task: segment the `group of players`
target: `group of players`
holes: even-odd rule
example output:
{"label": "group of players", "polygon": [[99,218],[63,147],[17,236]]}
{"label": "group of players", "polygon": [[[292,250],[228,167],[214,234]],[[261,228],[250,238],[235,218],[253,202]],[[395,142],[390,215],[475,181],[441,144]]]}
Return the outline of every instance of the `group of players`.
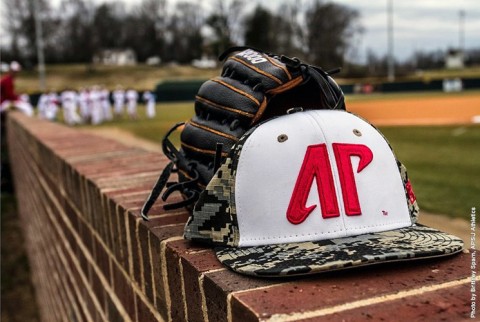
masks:
{"label": "group of players", "polygon": [[[114,117],[119,118],[123,117],[125,108],[129,119],[137,119],[137,104],[139,101],[139,93],[133,89],[124,90],[120,85],[111,93],[107,88],[100,86],[94,86],[87,88],[83,88],[77,92],[71,89],[66,89],[59,94],[54,91],[40,95],[37,106],[39,118],[55,121],[61,106],[63,113],[63,119],[68,125],[83,124],[90,123],[95,125],[103,122],[112,120]],[[144,91],[141,100],[146,104],[146,117],[151,118],[156,116],[155,105],[155,95],[148,91]]]}
{"label": "group of players", "polygon": [[[137,102],[142,101],[146,105],[146,116],[149,118],[154,118],[156,114],[155,106],[156,100],[156,95],[149,91],[143,92],[140,100],[139,93],[133,89],[124,90],[121,85],[117,85],[117,87],[112,93],[106,88],[102,86],[92,86],[88,88],[84,88],[77,92],[71,89],[66,89],[60,93],[53,90],[48,93],[41,94],[38,100],[37,107],[37,114],[40,118],[53,121],[57,121],[59,111],[63,110],[63,118],[66,123],[70,125],[81,124],[97,124],[117,118],[123,117],[125,108],[130,119],[137,119]],[[21,69],[21,65],[15,61],[10,64],[8,72],[1,77],[0,86],[1,91],[0,96],[0,113],[15,108],[30,116],[34,115],[34,109],[30,102],[30,98],[27,94],[19,95],[15,94],[14,83],[15,76]],[[113,114],[112,111],[112,102],[113,104]]]}

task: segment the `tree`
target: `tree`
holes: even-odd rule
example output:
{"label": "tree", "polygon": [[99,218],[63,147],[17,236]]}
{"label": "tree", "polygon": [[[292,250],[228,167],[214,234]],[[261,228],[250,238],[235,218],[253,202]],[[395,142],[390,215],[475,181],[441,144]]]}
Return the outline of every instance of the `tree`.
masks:
{"label": "tree", "polygon": [[[22,33],[22,28],[21,24],[24,17],[23,18],[24,11],[21,9],[27,7],[27,3],[24,1],[9,0],[5,0],[3,5],[5,6],[2,17],[2,26],[7,32],[10,37],[10,52],[9,54],[13,57],[10,59],[14,59],[22,61],[22,52],[20,46],[21,39]],[[1,50],[4,57],[5,55],[5,50]]]}
{"label": "tree", "polygon": [[125,38],[123,43],[123,47],[130,47],[134,49],[139,60],[143,61],[152,56],[162,55],[164,51],[164,41],[166,14],[166,0],[143,0],[141,4],[133,10],[133,13],[126,17],[122,23]]}
{"label": "tree", "polygon": [[416,51],[413,55],[411,60],[413,61],[415,68],[420,69],[436,69],[444,67],[445,63],[445,52],[439,50],[428,52]]}
{"label": "tree", "polygon": [[123,23],[122,18],[116,12],[116,5],[109,3],[103,3],[96,9],[94,14],[92,28],[95,32],[91,35],[94,40],[94,49],[109,48],[119,48],[121,39],[119,36],[121,35],[121,27]]}
{"label": "tree", "polygon": [[193,59],[202,57],[203,37],[201,34],[201,29],[204,23],[204,19],[202,15],[199,5],[186,2],[179,2],[176,6],[175,14],[170,17],[170,22],[168,26],[168,33],[167,48],[166,52],[168,61],[172,60],[181,63],[190,63]]}
{"label": "tree", "polygon": [[[27,65],[32,64],[36,59],[35,13],[39,19],[41,19],[46,36],[56,29],[55,22],[52,18],[52,14],[47,0],[36,0],[38,5],[38,12],[34,12],[33,3],[31,0],[4,0],[5,11],[2,18],[3,26],[11,38],[11,46],[12,55],[15,59],[20,61]],[[50,42],[47,41],[45,44],[47,48]]]}
{"label": "tree", "polygon": [[62,13],[62,19],[60,23],[59,34],[59,40],[57,44],[56,51],[59,52],[62,62],[90,62],[94,53],[94,39],[92,39],[93,30],[92,23],[95,9],[83,0],[63,0],[60,6],[60,9]]}
{"label": "tree", "polygon": [[264,50],[273,52],[277,50],[276,41],[276,34],[274,30],[272,30],[272,25],[274,18],[270,11],[269,11],[258,4],[253,13],[246,18],[245,23],[245,44],[255,47],[260,48]]}
{"label": "tree", "polygon": [[293,2],[285,2],[279,7],[278,14],[274,16],[274,22],[277,47],[277,52],[293,57],[304,59],[305,57],[303,47],[305,34],[299,22],[302,9],[300,0]]}
{"label": "tree", "polygon": [[207,18],[206,22],[213,32],[214,38],[210,45],[214,54],[218,55],[231,46],[241,41],[243,33],[241,24],[244,5],[245,1],[243,0],[233,0],[229,1],[221,0],[217,0],[215,7],[215,11]]}
{"label": "tree", "polygon": [[358,11],[349,8],[345,6],[333,3],[329,3],[318,0],[306,11],[305,17],[307,34],[306,39],[306,46],[308,49],[307,56],[310,62],[328,68],[330,68],[343,65],[346,52],[350,45],[350,41],[355,34],[361,31],[358,21],[359,16]]}

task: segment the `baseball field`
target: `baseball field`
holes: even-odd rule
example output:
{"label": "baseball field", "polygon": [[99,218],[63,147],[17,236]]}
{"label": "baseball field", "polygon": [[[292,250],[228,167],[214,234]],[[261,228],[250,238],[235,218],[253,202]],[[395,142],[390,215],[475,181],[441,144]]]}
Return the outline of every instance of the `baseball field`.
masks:
{"label": "baseball field", "polygon": [[366,118],[379,127],[390,142],[398,158],[407,166],[421,209],[431,212],[457,216],[469,220],[472,207],[479,206],[480,186],[480,125],[472,122],[476,116],[480,115],[480,92],[468,92],[461,94],[446,94],[442,93],[422,95],[409,95],[389,96],[367,99],[352,100],[348,105],[350,110]]}
{"label": "baseball field", "polygon": [[[471,208],[480,206],[480,125],[472,122],[474,116],[480,115],[480,91],[469,91],[461,93],[439,93],[397,94],[391,95],[379,94],[347,96],[347,109],[362,116],[380,128],[393,147],[397,156],[407,167],[421,209],[432,214],[422,214],[423,218],[429,219],[428,225],[452,232],[468,240]],[[13,197],[2,193],[2,272],[2,321],[38,321],[38,311],[36,307],[25,253],[23,249],[23,240]],[[153,119],[146,119],[144,106],[139,107],[139,120],[135,121],[124,119],[96,126],[86,125],[79,127],[80,131],[91,131],[120,140],[124,143],[138,145],[148,149],[160,150],[160,141],[168,129],[177,122],[187,120],[193,115],[193,102],[188,102],[157,104],[157,116]],[[26,303],[22,308],[19,313],[18,303]],[[178,132],[174,140],[178,146]],[[32,78],[32,87],[37,83]]]}
{"label": "baseball field", "polygon": [[[428,93],[353,95],[347,97],[347,109],[365,118],[378,127],[390,142],[399,160],[406,165],[421,209],[428,212],[470,220],[470,209],[475,206],[479,207],[480,185],[480,124],[473,123],[474,116],[480,115],[480,91],[469,91],[461,93]],[[159,144],[166,131],[176,122],[189,120],[193,113],[193,102],[157,104],[157,117],[149,120],[143,116],[144,110],[140,105],[140,117],[138,121],[120,120],[98,126],[82,126],[83,129],[101,132],[106,136],[108,131],[116,138],[121,137],[128,141],[129,133],[152,142],[150,146],[161,148]],[[178,135],[172,139],[178,144]]]}

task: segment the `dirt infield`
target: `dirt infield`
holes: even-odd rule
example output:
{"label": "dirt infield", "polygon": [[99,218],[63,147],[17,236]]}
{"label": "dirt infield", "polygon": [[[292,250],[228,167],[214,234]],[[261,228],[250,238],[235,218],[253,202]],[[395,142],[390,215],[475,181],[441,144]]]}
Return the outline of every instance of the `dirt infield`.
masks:
{"label": "dirt infield", "polygon": [[[443,96],[409,97],[373,100],[350,101],[347,96],[347,109],[365,118],[375,125],[437,125],[460,124],[472,124],[474,117],[480,118],[480,93],[475,95],[455,96]],[[475,122],[480,122],[480,119]]]}

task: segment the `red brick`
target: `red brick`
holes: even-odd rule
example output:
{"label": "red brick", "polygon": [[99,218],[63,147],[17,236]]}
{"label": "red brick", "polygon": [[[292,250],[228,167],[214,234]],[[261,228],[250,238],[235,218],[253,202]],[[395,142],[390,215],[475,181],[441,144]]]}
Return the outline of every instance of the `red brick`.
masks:
{"label": "red brick", "polygon": [[124,269],[128,271],[128,249],[126,229],[126,217],[128,214],[122,209],[112,200],[110,198],[109,203],[110,207],[109,208],[112,221],[113,241],[114,245],[113,249],[115,257]]}
{"label": "red brick", "polygon": [[106,303],[106,294],[105,287],[101,282],[100,276],[93,270],[92,271],[90,282],[90,286],[98,301],[102,307],[105,307]]}
{"label": "red brick", "polygon": [[112,260],[110,256],[104,246],[100,243],[98,239],[94,239],[93,245],[94,249],[91,250],[93,258],[97,266],[102,273],[106,278],[109,283],[112,284],[112,280],[110,275],[111,273],[111,266],[113,265]]}
{"label": "red brick", "polygon": [[132,281],[125,275],[117,265],[112,265],[113,279],[113,289],[116,295],[120,301],[125,310],[130,317],[136,317],[136,305],[135,300],[136,302],[135,295],[132,285]]}
{"label": "red brick", "polygon": [[149,238],[150,246],[152,254],[152,262],[153,284],[155,287],[156,292],[154,294],[154,304],[156,308],[162,316],[167,317],[167,305],[166,294],[164,286],[162,266],[161,241],[158,237],[154,236],[150,230],[149,232]]}
{"label": "red brick", "polygon": [[202,295],[200,290],[199,279],[201,274],[210,270],[217,270],[222,269],[225,267],[218,261],[212,249],[206,249],[202,251],[191,253],[185,253],[182,257],[183,274],[189,321],[194,322],[204,320],[202,306]]}
{"label": "red brick", "polygon": [[96,182],[102,190],[109,191],[113,191],[126,188],[134,187],[138,185],[147,185],[151,188],[153,187],[160,174],[160,170],[156,169],[155,170],[145,171],[138,173],[134,173],[126,175],[120,177],[105,178],[97,179]]}
{"label": "red brick", "polygon": [[138,295],[136,299],[138,316],[138,321],[147,322],[154,322],[158,321],[155,316],[152,312],[147,306],[147,305]]}
{"label": "red brick", "polygon": [[[139,236],[143,238],[147,238],[148,234],[144,221],[140,218],[129,214],[129,227],[132,250],[133,277],[136,282],[140,285],[142,285],[141,265],[143,265],[141,251],[142,253],[142,245],[139,245],[136,230],[136,226],[138,222],[139,229]],[[177,236],[183,235],[183,225],[175,225],[173,226],[152,228],[150,231],[154,234],[149,237],[157,238],[161,241],[165,239]],[[143,247],[147,247],[145,243]],[[148,252],[148,249],[144,250]]]}
{"label": "red brick", "polygon": [[[183,269],[180,264],[180,258],[190,252],[197,252],[204,249],[183,239],[176,241],[169,242],[166,248],[166,256],[168,271],[168,278],[170,290],[176,290],[170,293],[172,303],[184,303],[185,300],[183,296],[182,286],[183,286],[184,280],[182,280],[183,273]],[[171,316],[174,321],[186,321],[185,310],[184,305],[172,305]]]}
{"label": "red brick", "polygon": [[148,191],[150,191],[152,187],[150,184],[141,184],[137,183],[136,185],[132,186],[118,188],[115,190],[111,190],[107,192],[104,193],[107,198],[119,201],[126,199],[133,195],[137,195],[142,192],[142,199],[146,199],[148,195]]}
{"label": "red brick", "polygon": [[123,316],[122,315],[116,306],[113,302],[111,298],[107,296],[106,298],[106,302],[108,321],[111,322],[123,322],[124,320]]}
{"label": "red brick", "polygon": [[398,300],[385,302],[378,305],[373,305],[345,311],[329,315],[303,320],[301,321],[330,321],[334,320],[349,321],[367,320],[370,321],[387,321],[392,320],[392,316],[400,317],[404,321],[465,321],[470,320],[470,292],[469,285],[468,284],[427,293],[417,296],[406,297]]}
{"label": "red brick", "polygon": [[227,298],[228,294],[235,291],[239,291],[268,286],[280,283],[279,281],[264,279],[253,279],[233,272],[229,270],[224,270],[205,274],[204,281],[204,290],[206,299],[209,321],[227,321]]}
{"label": "red brick", "polygon": [[[141,266],[140,262],[141,260],[141,256],[139,252],[139,247],[138,242],[136,237],[137,233],[137,223],[142,220],[129,214],[127,214],[128,226],[128,230],[130,241],[130,248],[129,253],[133,257],[128,261],[132,260],[129,264],[129,272],[131,279],[139,285],[141,285],[141,271],[140,273]],[[133,268],[133,271],[130,271],[130,267]]]}
{"label": "red brick", "polygon": [[232,310],[234,316],[246,308],[262,313],[263,318],[276,314],[287,314],[300,311],[309,311],[321,308],[381,295],[388,294],[417,287],[421,285],[433,285],[466,277],[470,272],[468,254],[461,254],[457,256],[429,261],[421,261],[406,263],[399,263],[334,272],[321,275],[313,278],[294,280],[290,283],[282,284],[266,289],[254,290],[234,295]]}

